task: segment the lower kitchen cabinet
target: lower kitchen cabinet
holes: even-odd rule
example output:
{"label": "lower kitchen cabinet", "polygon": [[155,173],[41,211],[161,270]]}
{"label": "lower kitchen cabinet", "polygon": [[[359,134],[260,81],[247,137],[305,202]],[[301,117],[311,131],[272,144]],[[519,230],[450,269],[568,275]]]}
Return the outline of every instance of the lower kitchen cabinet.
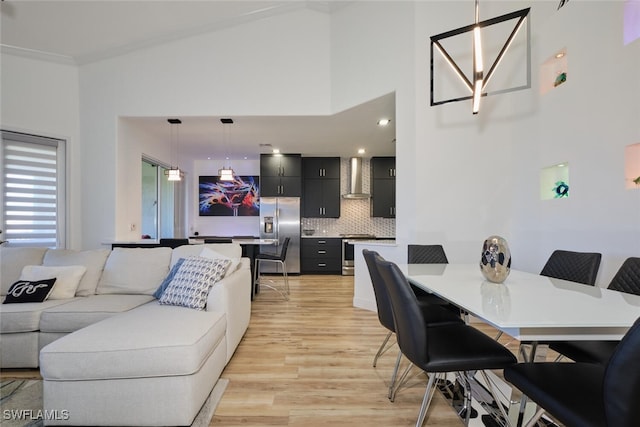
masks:
{"label": "lower kitchen cabinet", "polygon": [[342,246],[340,238],[301,238],[301,274],[341,274],[342,260]]}

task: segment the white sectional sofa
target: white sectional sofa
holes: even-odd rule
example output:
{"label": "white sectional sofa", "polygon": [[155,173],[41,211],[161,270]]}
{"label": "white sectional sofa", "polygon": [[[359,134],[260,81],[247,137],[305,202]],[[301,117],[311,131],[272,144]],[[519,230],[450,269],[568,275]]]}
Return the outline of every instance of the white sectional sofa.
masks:
{"label": "white sectional sofa", "polygon": [[[84,266],[86,270],[73,298],[32,303],[0,304],[0,368],[39,367],[43,378],[45,410],[68,414],[64,419],[48,420],[44,424],[90,425],[189,425],[194,419],[238,345],[248,327],[251,307],[251,277],[249,259],[241,258],[241,247],[234,244],[184,245],[176,248],[117,248],[113,250],[71,251],[35,248],[0,248],[1,280],[3,299],[10,285],[17,281],[25,265],[64,266]],[[225,258],[240,260],[239,264],[213,285],[208,295],[205,310],[160,304],[153,294],[178,260],[201,255],[205,247]]]}

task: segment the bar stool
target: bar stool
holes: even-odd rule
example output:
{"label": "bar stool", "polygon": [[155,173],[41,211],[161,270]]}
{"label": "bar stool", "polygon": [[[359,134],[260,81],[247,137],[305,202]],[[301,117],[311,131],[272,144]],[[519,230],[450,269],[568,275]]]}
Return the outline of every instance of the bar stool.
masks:
{"label": "bar stool", "polygon": [[[282,244],[282,247],[279,254],[276,255],[263,253],[256,255],[254,269],[254,278],[253,283],[257,290],[259,286],[263,285],[281,294],[285,300],[289,300],[290,291],[289,287],[286,263],[286,258],[287,250],[290,240],[287,236]],[[284,291],[277,288],[273,285],[265,284],[261,283],[259,269],[260,263],[264,262],[268,262],[281,264],[283,273],[284,283]]]}

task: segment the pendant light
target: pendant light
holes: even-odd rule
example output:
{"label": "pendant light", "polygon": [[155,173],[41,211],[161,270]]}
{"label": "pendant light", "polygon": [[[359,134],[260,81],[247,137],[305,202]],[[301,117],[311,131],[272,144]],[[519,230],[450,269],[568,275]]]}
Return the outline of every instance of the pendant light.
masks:
{"label": "pendant light", "polygon": [[[176,126],[182,123],[180,119],[175,118],[166,119],[170,125],[171,133],[170,149],[172,160],[172,164],[169,169],[165,170],[164,173],[167,177],[168,181],[182,181],[183,173],[178,166],[173,166],[174,159],[177,163],[179,155],[179,128]],[[174,140],[173,136],[174,132],[174,127],[176,131],[175,156],[173,156],[174,146]]]}
{"label": "pendant light", "polygon": [[[235,173],[231,166],[223,166],[218,172],[220,182],[221,181],[233,181],[234,179]],[[223,134],[225,153],[227,150],[227,145],[228,133],[227,126],[234,123],[232,118],[221,118],[220,120],[223,125]],[[229,160],[228,156],[225,156],[225,160],[228,161]]]}

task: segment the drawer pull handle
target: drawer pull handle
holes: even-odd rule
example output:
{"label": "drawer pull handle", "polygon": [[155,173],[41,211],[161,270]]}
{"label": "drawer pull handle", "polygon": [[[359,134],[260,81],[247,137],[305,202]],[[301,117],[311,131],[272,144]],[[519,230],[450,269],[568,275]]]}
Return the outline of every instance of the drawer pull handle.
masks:
{"label": "drawer pull handle", "polygon": [[318,254],[326,254],[326,251],[324,250],[318,250]]}

